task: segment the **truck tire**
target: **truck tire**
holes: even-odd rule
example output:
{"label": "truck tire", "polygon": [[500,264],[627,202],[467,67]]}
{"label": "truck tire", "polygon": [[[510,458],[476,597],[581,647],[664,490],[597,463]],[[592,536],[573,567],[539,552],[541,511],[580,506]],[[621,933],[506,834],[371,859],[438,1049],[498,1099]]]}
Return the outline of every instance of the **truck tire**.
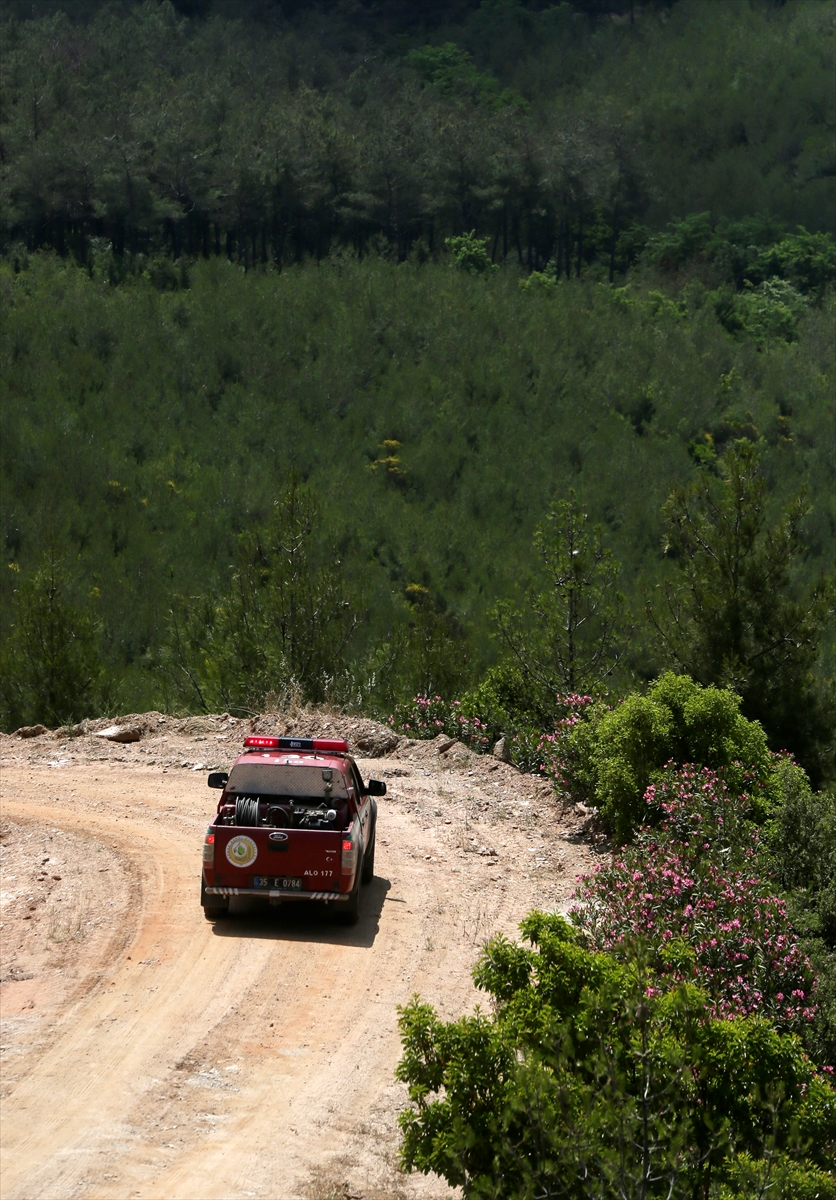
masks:
{"label": "truck tire", "polygon": [[375,848],[376,844],[376,819],[372,831],[371,843],[364,856],[362,866],[362,883],[369,883],[373,879],[374,873]]}
{"label": "truck tire", "polygon": [[204,916],[207,920],[214,920],[224,916],[228,915],[229,901],[224,898],[206,895],[205,886],[205,882],[201,874],[201,904],[203,908]]}
{"label": "truck tire", "polygon": [[355,881],[347,902],[339,904],[338,916],[341,923],[347,925],[356,925],[360,919],[361,911],[361,878],[365,867],[362,861],[355,877]]}

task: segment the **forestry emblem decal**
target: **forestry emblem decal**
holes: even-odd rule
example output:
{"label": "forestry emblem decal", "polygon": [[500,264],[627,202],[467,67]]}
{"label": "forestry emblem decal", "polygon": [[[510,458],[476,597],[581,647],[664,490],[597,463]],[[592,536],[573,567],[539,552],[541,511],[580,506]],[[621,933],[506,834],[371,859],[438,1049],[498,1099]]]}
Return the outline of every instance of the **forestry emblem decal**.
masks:
{"label": "forestry emblem decal", "polygon": [[226,856],[229,862],[237,867],[246,867],[255,861],[258,852],[256,843],[250,837],[239,835],[230,840],[226,848]]}

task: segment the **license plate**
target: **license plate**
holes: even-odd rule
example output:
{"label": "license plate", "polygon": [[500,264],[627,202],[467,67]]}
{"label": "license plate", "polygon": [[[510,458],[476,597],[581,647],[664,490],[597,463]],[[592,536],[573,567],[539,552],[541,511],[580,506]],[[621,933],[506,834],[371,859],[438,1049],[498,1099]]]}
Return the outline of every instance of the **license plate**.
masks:
{"label": "license plate", "polygon": [[258,876],[253,878],[253,887],[260,888],[278,890],[302,890],[302,879],[298,877],[280,877]]}

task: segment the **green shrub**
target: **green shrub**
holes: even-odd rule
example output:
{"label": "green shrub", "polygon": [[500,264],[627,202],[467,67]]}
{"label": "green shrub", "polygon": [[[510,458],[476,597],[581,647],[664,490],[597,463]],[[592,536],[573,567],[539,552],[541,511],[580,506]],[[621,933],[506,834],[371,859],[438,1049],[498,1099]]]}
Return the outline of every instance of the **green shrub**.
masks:
{"label": "green shrub", "polygon": [[33,573],[22,580],[13,595],[12,622],[5,635],[0,657],[0,726],[9,731],[23,724],[43,723],[49,726],[63,724],[97,712],[104,700],[100,685],[104,667],[99,650],[99,631],[89,607],[74,604],[66,568],[52,555],[47,554]]}
{"label": "green shrub", "polygon": [[798,935],[803,939],[802,948],[811,961],[818,979],[815,997],[817,1008],[814,1020],[805,1037],[808,1050],[815,1061],[836,1064],[836,895],[836,796],[828,792],[814,793],[804,772],[787,758],[777,763],[773,790],[776,794],[774,809],[765,827],[761,852],[761,866],[789,896],[789,912]]}
{"label": "green shrub", "polygon": [[831,947],[836,947],[836,924],[833,920],[833,894],[836,887],[836,796],[828,792],[814,793],[804,772],[788,758],[780,759],[775,769],[778,801],[765,830],[764,847],[765,864],[771,875],[785,891],[794,893],[798,904],[815,909],[821,907],[824,924],[817,922],[811,932],[823,937]]}
{"label": "green shrub", "polygon": [[410,1106],[401,1116],[404,1167],[436,1172],[471,1198],[561,1196],[581,1200],[610,1196],[707,1196],[723,1184],[737,1197],[764,1194],[749,1190],[749,1181],[772,1169],[786,1182],[771,1194],[789,1199],[808,1190],[793,1191],[794,1180],[819,1183],[821,1196],[831,1195],[836,1137],[836,1096],[829,1082],[815,1072],[796,1037],[779,1034],[760,1018],[713,1019],[703,993],[688,985],[670,988],[650,975],[640,949],[620,957],[584,950],[562,917],[534,912],[520,926],[532,949],[498,937],[487,944],[473,973],[477,986],[490,994],[493,1010],[446,1023],[416,998],[399,1013],[404,1053],[396,1074],[409,1086]]}
{"label": "green shrub", "polygon": [[468,233],[445,239],[445,243],[451,254],[456,267],[470,274],[491,274],[499,269],[491,260],[486,248],[488,239],[481,239],[476,237],[474,229]]}
{"label": "green shrub", "polygon": [[621,844],[649,817],[644,795],[649,785],[659,778],[666,763],[696,763],[716,769],[724,768],[731,787],[756,784],[753,794],[755,816],[762,819],[768,810],[772,759],[760,724],[745,719],[740,712],[740,698],[730,690],[701,686],[688,677],[666,673],[651,685],[645,695],[633,694],[611,710],[600,703],[589,706],[584,717],[556,742],[550,769],[558,784],[573,797],[597,805],[604,821]]}

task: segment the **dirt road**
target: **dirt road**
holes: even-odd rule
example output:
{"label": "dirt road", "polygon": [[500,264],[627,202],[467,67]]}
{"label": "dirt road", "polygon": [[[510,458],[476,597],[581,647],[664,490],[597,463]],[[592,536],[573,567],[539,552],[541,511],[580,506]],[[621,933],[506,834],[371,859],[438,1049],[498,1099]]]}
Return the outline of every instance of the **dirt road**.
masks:
{"label": "dirt road", "polygon": [[[455,746],[445,759],[432,744],[403,742],[385,758],[360,762],[364,774],[386,779],[390,793],[380,804],[376,879],[365,889],[363,917],[355,930],[337,926],[324,911],[246,909],[210,925],[198,905],[201,840],[217,797],[206,788],[205,768],[233,761],[243,728],[226,718],[204,718],[202,726],[150,714],[139,744],[115,747],[90,737],[2,738],[2,1065],[2,1200],[77,1197],[210,1198],[443,1197],[451,1190],[438,1178],[405,1177],[397,1170],[397,1112],[406,1095],[392,1074],[399,1055],[396,1007],[418,992],[450,1018],[480,1002],[468,975],[482,940],[496,930],[512,932],[529,907],[564,905],[578,871],[589,867],[596,853],[578,836],[578,818],[564,815],[541,783]],[[266,726],[288,728],[275,717]]]}

